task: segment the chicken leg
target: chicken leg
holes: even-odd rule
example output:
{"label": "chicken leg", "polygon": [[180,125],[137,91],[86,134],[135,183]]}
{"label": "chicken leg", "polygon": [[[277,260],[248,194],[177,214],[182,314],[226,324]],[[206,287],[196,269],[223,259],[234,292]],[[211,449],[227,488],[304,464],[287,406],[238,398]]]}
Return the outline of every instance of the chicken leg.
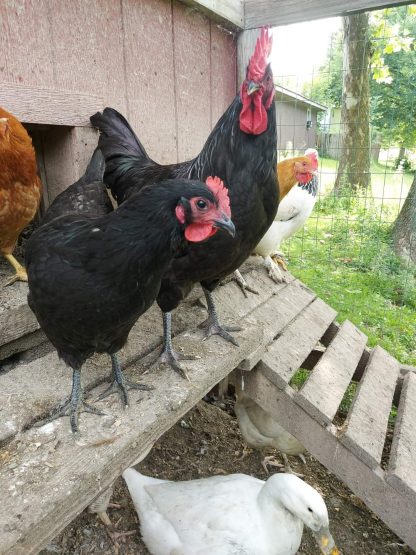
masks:
{"label": "chicken leg", "polygon": [[171,312],[163,312],[164,345],[162,352],[158,358],[158,363],[168,365],[183,378],[189,380],[186,370],[179,364],[179,360],[196,360],[200,357],[179,353],[173,349],[172,341]]}
{"label": "chicken leg", "polygon": [[101,400],[114,393],[119,393],[121,399],[124,407],[129,405],[127,389],[136,389],[145,391],[149,391],[155,389],[151,386],[140,383],[136,383],[126,379],[122,371],[120,363],[116,354],[111,354],[112,368],[112,373],[113,381],[109,387],[100,395],[98,396],[97,400]]}
{"label": "chicken leg", "polygon": [[8,262],[12,265],[16,272],[15,275],[10,278],[5,284],[6,286],[12,284],[17,281],[27,282],[28,280],[27,274],[25,269],[17,260],[12,254],[4,254],[4,256]]}
{"label": "chicken leg", "polygon": [[233,331],[240,331],[243,329],[238,326],[221,326],[218,319],[218,316],[214,302],[212,293],[207,289],[203,287],[203,291],[207,302],[208,318],[199,326],[205,330],[205,339],[207,339],[213,335],[220,335],[222,338],[236,346],[238,346],[238,344],[234,337],[228,332]]}
{"label": "chicken leg", "polygon": [[42,426],[58,418],[65,416],[70,416],[71,431],[75,434],[79,433],[78,422],[78,417],[81,412],[87,412],[101,416],[105,416],[107,414],[85,402],[83,391],[81,384],[81,369],[73,369],[73,381],[71,395],[67,402],[63,405],[61,409],[49,417],[37,423],[37,427]]}

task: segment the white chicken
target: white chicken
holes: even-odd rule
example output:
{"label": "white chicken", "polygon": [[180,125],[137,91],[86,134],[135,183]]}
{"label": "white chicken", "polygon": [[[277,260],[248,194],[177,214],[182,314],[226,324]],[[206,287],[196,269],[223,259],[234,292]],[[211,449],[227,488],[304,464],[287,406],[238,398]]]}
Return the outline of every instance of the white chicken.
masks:
{"label": "white chicken", "polygon": [[[273,417],[246,394],[245,392],[238,388],[237,395],[237,400],[234,407],[241,433],[248,446],[261,451],[272,448],[277,449],[283,456],[286,472],[292,472],[287,456],[299,456],[304,464],[307,464],[303,454],[307,451],[302,444],[292,435],[283,428]],[[284,466],[277,462],[270,456],[266,456],[261,463],[265,471],[268,472],[267,465],[280,467]]]}
{"label": "white chicken", "polygon": [[[279,282],[283,280],[278,264],[287,269],[283,259],[283,255],[279,250],[282,242],[292,236],[303,226],[310,215],[316,202],[319,188],[319,183],[317,174],[318,164],[318,153],[316,149],[307,149],[304,155],[311,159],[313,173],[306,173],[298,175],[298,181],[290,189],[283,198],[281,193],[281,199],[276,216],[274,221],[255,249],[255,253],[264,257],[264,263],[268,271],[269,275],[274,281]],[[285,177],[279,169],[278,163],[279,190],[284,186]]]}

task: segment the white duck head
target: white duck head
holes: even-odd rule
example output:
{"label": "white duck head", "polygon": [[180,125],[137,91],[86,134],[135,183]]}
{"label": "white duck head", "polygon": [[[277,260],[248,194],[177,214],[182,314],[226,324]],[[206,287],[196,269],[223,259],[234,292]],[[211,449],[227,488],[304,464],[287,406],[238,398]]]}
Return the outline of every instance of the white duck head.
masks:
{"label": "white duck head", "polygon": [[329,521],[327,508],[322,497],[315,489],[295,475],[286,473],[288,474],[275,474],[268,479],[264,489],[264,493],[276,501],[294,516],[301,520],[313,533],[321,551],[325,555],[341,555],[329,531]]}

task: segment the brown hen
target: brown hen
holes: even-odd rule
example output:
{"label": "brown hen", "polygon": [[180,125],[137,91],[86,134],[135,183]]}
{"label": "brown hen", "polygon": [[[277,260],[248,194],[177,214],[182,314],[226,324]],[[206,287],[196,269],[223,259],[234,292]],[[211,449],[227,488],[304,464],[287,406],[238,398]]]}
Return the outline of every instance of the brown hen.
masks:
{"label": "brown hen", "polygon": [[27,272],[12,254],[21,231],[27,226],[34,217],[38,209],[41,193],[41,182],[37,174],[35,153],[30,136],[20,122],[11,114],[0,107],[0,242],[0,252],[14,268],[16,273],[6,284],[10,284],[18,280],[27,281]]}

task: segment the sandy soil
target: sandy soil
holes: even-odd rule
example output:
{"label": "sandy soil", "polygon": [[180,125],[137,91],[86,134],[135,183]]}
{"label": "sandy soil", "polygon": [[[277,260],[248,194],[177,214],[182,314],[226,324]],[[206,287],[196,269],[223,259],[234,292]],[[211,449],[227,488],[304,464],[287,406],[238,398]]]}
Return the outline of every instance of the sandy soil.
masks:
{"label": "sandy soil", "polygon": [[[226,399],[224,403],[210,404],[202,401],[156,443],[150,454],[137,468],[143,473],[165,479],[182,480],[235,472],[242,472],[266,479],[266,475],[260,463],[260,453],[252,452],[241,459],[244,446],[232,408],[233,399]],[[295,471],[304,474],[305,480],[321,492],[328,506],[331,531],[343,555],[408,555],[414,552],[402,543],[355,495],[313,458],[307,454],[307,468],[296,458],[292,458],[291,465]],[[63,531],[40,555],[48,555],[52,553],[71,555],[109,555],[117,552],[109,539],[104,527],[96,515],[84,512]],[[123,480],[119,478],[111,502],[121,504],[121,509],[110,509],[108,514],[119,530],[138,530],[139,522]],[[138,533],[127,537],[118,550],[120,555],[149,555]],[[299,554],[318,555],[319,551],[309,531],[305,530]]]}

